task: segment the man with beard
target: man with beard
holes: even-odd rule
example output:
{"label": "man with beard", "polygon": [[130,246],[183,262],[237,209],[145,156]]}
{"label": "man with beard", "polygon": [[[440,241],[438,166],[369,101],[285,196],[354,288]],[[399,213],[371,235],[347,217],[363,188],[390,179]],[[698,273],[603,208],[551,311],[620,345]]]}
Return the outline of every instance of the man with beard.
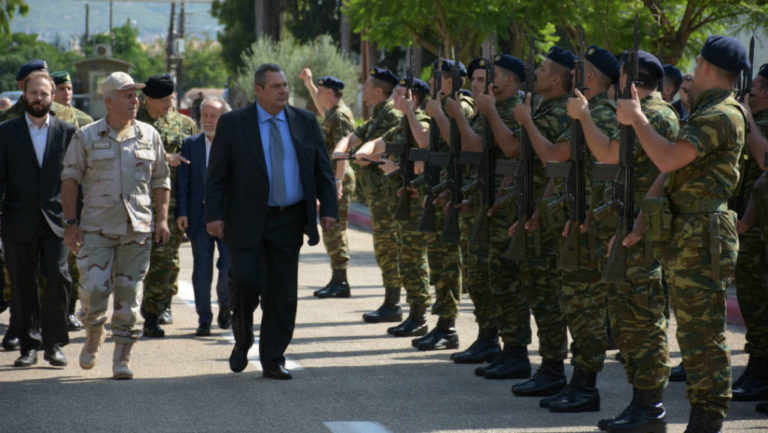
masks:
{"label": "man with beard", "polygon": [[[21,356],[15,361],[14,366],[29,367],[37,362],[37,352],[41,347],[45,350],[44,359],[54,366],[64,366],[68,363],[60,347],[69,343],[65,319],[68,301],[67,288],[70,278],[67,266],[67,249],[63,241],[60,174],[66,148],[75,130],[73,126],[50,116],[54,85],[47,72],[39,71],[31,74],[24,80],[22,102],[26,112],[24,116],[13,119],[0,125],[0,194],[2,206],[2,236],[12,290],[11,303],[12,321],[20,339]],[[45,279],[47,285],[41,295],[38,284],[41,274]]]}

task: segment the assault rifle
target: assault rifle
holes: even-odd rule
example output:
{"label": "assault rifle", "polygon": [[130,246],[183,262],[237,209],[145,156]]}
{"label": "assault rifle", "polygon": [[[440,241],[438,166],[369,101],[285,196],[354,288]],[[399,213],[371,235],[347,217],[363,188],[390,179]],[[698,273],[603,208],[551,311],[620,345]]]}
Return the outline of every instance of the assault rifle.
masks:
{"label": "assault rifle", "polygon": [[[458,243],[460,239],[459,211],[456,206],[460,204],[463,198],[462,191],[462,183],[463,179],[460,159],[461,153],[461,137],[459,128],[456,119],[450,118],[450,157],[448,167],[448,177],[451,194],[451,205],[442,234],[443,242]],[[455,50],[456,56],[451,70],[452,82],[451,96],[460,103],[461,77],[458,55],[459,51],[458,45]]]}
{"label": "assault rifle", "polygon": [[[742,157],[743,169],[740,177],[736,196],[732,197],[730,208],[736,211],[740,219],[746,209],[746,202],[745,197],[746,191],[746,181],[749,171],[750,161],[750,153],[746,145],[743,150]],[[749,55],[750,67],[744,69],[739,76],[737,94],[738,100],[743,102],[746,95],[751,95],[754,54],[754,36],[751,37],[749,51]]]}
{"label": "assault rifle", "polygon": [[[586,147],[585,140],[580,120],[572,119],[570,125],[570,160],[565,162],[548,162],[545,168],[545,174],[551,178],[566,178],[566,191],[565,200],[569,207],[570,230],[559,256],[558,268],[562,270],[579,268],[580,259],[580,225],[585,222],[587,208],[586,185],[586,167],[585,163]],[[574,89],[585,91],[584,81],[585,77],[584,42],[583,28],[582,27],[580,41],[582,57],[578,57],[574,66],[574,76],[575,82]]]}
{"label": "assault rifle", "polygon": [[[391,155],[399,154],[399,160],[400,168],[386,175],[389,178],[399,175],[402,179],[402,190],[395,210],[394,217],[396,220],[403,221],[409,220],[411,216],[410,211],[411,203],[409,190],[411,187],[414,176],[414,164],[410,157],[411,148],[413,147],[414,141],[409,122],[407,116],[403,116],[401,121],[402,123],[402,141],[399,143],[386,143],[386,152]],[[408,65],[405,72],[405,78],[400,80],[400,85],[406,89],[405,97],[408,98],[413,89],[414,81],[413,52],[413,47],[409,47]]]}

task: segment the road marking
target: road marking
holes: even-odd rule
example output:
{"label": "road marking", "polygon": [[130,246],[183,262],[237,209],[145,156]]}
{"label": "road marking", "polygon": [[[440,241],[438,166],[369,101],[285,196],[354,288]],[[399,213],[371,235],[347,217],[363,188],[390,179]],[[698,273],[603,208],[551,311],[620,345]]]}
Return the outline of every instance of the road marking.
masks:
{"label": "road marking", "polygon": [[332,422],[324,422],[324,424],[332,433],[392,433],[391,431],[378,422],[360,421],[336,421]]}
{"label": "road marking", "polygon": [[[180,279],[178,283],[178,292],[177,297],[185,303],[194,309],[195,307],[193,286],[190,282]],[[254,335],[254,343],[248,353],[249,365],[253,365],[258,371],[262,371],[259,354],[259,340],[258,336]],[[302,366],[296,362],[286,358],[285,367],[290,370],[303,370]],[[232,331],[229,330],[222,333],[221,335],[234,345],[235,342]],[[219,308],[217,301],[212,299],[211,302],[213,307]]]}

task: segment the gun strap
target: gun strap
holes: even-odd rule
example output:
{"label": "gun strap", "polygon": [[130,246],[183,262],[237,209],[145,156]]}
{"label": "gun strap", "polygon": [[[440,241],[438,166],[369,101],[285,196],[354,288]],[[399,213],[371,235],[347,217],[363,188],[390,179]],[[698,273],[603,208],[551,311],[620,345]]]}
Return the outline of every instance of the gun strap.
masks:
{"label": "gun strap", "polygon": [[541,227],[540,227],[535,230],[534,235],[534,253],[537,258],[541,257],[542,253],[542,246]]}
{"label": "gun strap", "polygon": [[[597,236],[594,230],[587,230],[587,237],[590,257],[593,262],[597,262],[600,261],[599,253],[597,248],[598,244]],[[580,227],[577,228],[580,229]]]}
{"label": "gun strap", "polygon": [[712,276],[713,281],[720,281],[720,255],[722,250],[722,246],[720,242],[719,215],[716,212],[709,214],[710,255]]}

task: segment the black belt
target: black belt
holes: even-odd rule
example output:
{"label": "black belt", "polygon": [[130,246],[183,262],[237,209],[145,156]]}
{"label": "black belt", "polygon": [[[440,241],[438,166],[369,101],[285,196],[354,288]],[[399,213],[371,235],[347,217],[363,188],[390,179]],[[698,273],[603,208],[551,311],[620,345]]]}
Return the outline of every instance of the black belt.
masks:
{"label": "black belt", "polygon": [[267,206],[267,213],[270,215],[278,215],[292,210],[301,206],[304,206],[305,202],[306,201],[302,200],[298,202],[290,205],[284,206]]}

